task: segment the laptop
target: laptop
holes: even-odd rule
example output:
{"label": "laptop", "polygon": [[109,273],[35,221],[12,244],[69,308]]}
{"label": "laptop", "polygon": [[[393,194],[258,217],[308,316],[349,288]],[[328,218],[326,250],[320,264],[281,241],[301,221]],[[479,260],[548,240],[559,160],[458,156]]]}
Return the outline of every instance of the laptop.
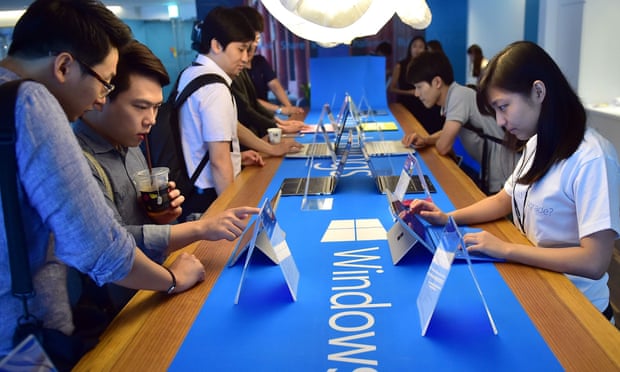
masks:
{"label": "laptop", "polygon": [[385,116],[389,115],[388,110],[384,109],[373,109],[370,105],[364,94],[359,101],[358,110],[360,116],[370,118],[378,116]]}
{"label": "laptop", "polygon": [[[337,163],[336,152],[329,137],[328,132],[321,119],[317,125],[318,130],[312,143],[306,144],[302,144],[302,147],[299,152],[286,154],[286,157],[291,158],[327,158],[331,157],[334,163]],[[324,142],[318,143],[317,144],[316,139],[319,133],[322,135]]]}
{"label": "laptop", "polygon": [[[249,247],[249,245],[254,236],[255,222],[254,220],[252,223],[248,224],[238,239],[232,254],[229,258],[228,265],[229,267],[233,266],[237,263],[239,258],[246,252]],[[275,213],[279,202],[280,194],[279,190],[270,201],[270,206],[272,212]],[[262,241],[258,241],[255,237],[255,245],[272,260],[272,262],[276,264],[278,263],[276,259],[265,252],[263,249]]]}
{"label": "laptop", "polygon": [[[380,193],[385,194],[389,191],[394,192],[399,182],[401,176],[395,175],[380,174],[374,166],[372,161],[364,147],[362,148],[362,152],[367,163],[372,177],[375,181],[377,189]],[[409,182],[405,193],[410,194],[420,194],[425,193],[425,186],[418,177],[409,177]],[[427,187],[429,192],[434,193],[437,191],[429,176],[427,175],[423,175]]]}
{"label": "laptop", "polygon": [[[390,208],[395,216],[396,222],[391,229],[387,232],[388,243],[392,257],[393,263],[396,264],[403,258],[410,249],[420,244],[434,255],[437,246],[440,242],[444,227],[442,226],[434,226],[423,220],[417,214],[410,212],[408,208],[390,192],[388,192],[388,200],[390,204]],[[505,260],[496,258],[480,253],[469,252],[465,253],[459,248],[455,253],[455,259],[467,259],[466,255],[472,260],[496,262],[500,262]]]}
{"label": "laptop", "polygon": [[[401,155],[405,155],[409,153],[416,152],[412,147],[406,146],[399,140],[383,140],[381,125],[384,124],[388,124],[388,122],[378,123],[380,122],[359,122],[358,125],[360,136],[360,141],[370,157],[371,156]],[[376,141],[367,141],[363,139],[361,134],[368,129],[364,128],[373,129],[378,133],[381,139]],[[394,126],[394,130],[398,129],[395,123],[390,123]],[[352,110],[354,110],[355,104],[351,101]]]}
{"label": "laptop", "polygon": [[[300,151],[296,153],[290,153],[286,154],[286,157],[291,158],[307,158],[311,157],[318,158],[322,158],[333,157],[333,154],[337,153],[342,137],[344,133],[346,117],[348,116],[348,109],[345,109],[340,121],[336,124],[332,124],[332,126],[336,125],[338,129],[337,132],[335,142],[332,144],[324,124],[323,121],[324,115],[321,116],[317,125],[319,129],[316,133],[313,142],[309,144],[302,144],[302,147]],[[325,142],[317,143],[316,139],[319,133],[321,133]],[[324,114],[325,110],[322,111]]]}
{"label": "laptop", "polygon": [[[325,129],[325,131],[330,133],[337,131],[337,125],[336,120],[333,115],[330,105],[328,103],[324,104],[320,115],[317,124],[306,124],[304,128],[299,133],[308,134],[315,133],[319,131],[322,124]],[[325,124],[324,121],[326,115],[329,122],[329,124]]]}
{"label": "laptop", "polygon": [[378,109],[369,109],[365,110],[360,110],[360,114],[364,116],[370,117],[371,116],[388,116],[389,114],[387,110]]}
{"label": "laptop", "polygon": [[351,146],[352,136],[349,136],[348,144],[340,158],[334,175],[322,177],[316,177],[312,178],[308,177],[294,178],[284,178],[280,187],[280,196],[287,196],[320,195],[330,195],[334,193],[345,166]]}
{"label": "laptop", "polygon": [[415,152],[415,151],[412,147],[406,146],[399,140],[382,140],[378,141],[363,141],[363,146],[369,156],[375,156],[398,155],[404,155]]}

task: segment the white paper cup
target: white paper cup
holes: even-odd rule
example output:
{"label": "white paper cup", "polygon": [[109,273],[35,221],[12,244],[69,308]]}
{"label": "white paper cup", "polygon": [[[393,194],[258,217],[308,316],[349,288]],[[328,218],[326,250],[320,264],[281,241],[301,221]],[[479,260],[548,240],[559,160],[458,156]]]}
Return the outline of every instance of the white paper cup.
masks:
{"label": "white paper cup", "polygon": [[281,142],[282,133],[282,129],[280,128],[268,128],[268,134],[269,142],[273,144],[277,144]]}

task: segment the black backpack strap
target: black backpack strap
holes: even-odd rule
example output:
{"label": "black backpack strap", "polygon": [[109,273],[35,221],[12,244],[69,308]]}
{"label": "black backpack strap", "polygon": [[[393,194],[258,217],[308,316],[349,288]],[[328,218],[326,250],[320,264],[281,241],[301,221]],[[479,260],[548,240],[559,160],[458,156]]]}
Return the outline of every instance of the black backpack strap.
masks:
{"label": "black backpack strap", "polygon": [[489,194],[489,169],[490,165],[489,152],[489,146],[488,141],[490,141],[501,145],[505,145],[504,140],[488,134],[486,134],[482,128],[474,127],[469,121],[463,125],[464,129],[471,131],[475,133],[481,138],[483,139],[483,146],[481,163],[480,186],[482,190],[485,194]]}
{"label": "black backpack strap", "polygon": [[[199,76],[195,78],[183,89],[174,102],[174,108],[179,109],[192,94],[200,88],[206,85],[214,83],[223,83],[230,91],[231,89],[224,78],[219,75],[212,73],[207,73]],[[209,153],[207,151],[190,178],[190,184],[193,185],[209,160]],[[176,95],[178,88],[178,83],[179,79],[177,79],[176,86],[172,93],[170,98]],[[180,142],[180,130],[179,132],[179,144]]]}
{"label": "black backpack strap", "polygon": [[483,129],[481,128],[474,127],[470,122],[468,122],[463,125],[463,128],[471,131],[476,133],[477,135],[486,140],[489,140],[495,143],[504,145],[504,140],[501,138],[496,137],[485,133]]}
{"label": "black backpack strap", "polygon": [[0,112],[3,116],[0,120],[0,156],[3,160],[0,164],[0,186],[10,265],[13,295],[23,300],[24,306],[25,318],[29,318],[27,307],[27,299],[34,295],[29,260],[18,195],[18,173],[15,144],[16,140],[15,110],[17,94],[19,87],[24,80],[16,80],[0,85]]}

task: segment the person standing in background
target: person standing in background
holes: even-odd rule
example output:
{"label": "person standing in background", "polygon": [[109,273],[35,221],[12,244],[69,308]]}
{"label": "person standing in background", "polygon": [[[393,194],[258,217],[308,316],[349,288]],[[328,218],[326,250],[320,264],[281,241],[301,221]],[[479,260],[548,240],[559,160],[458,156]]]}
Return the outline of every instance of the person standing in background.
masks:
{"label": "person standing in background", "polygon": [[[261,105],[275,114],[279,114],[289,116],[295,114],[303,114],[303,108],[297,107],[290,102],[287,92],[282,85],[271,65],[265,57],[257,53],[257,48],[260,43],[260,35],[264,30],[264,24],[263,17],[254,7],[248,6],[239,6],[235,8],[243,13],[258,34],[256,41],[256,47],[251,57],[247,70],[255,88],[257,99]],[[268,99],[268,92],[271,90],[280,104],[278,105],[271,103]]]}
{"label": "person standing in background", "polygon": [[278,127],[282,129],[283,133],[297,133],[304,128],[304,122],[297,120],[286,120],[279,117],[278,114],[285,114],[290,112],[291,114],[304,112],[301,108],[291,106],[285,111],[278,106],[265,101],[266,105],[261,104],[258,94],[249,72],[249,67],[252,66],[255,55],[260,39],[260,35],[264,28],[263,19],[261,15],[255,8],[248,6],[239,6],[234,9],[238,11],[244,16],[254,31],[254,37],[253,41],[250,45],[248,61],[245,68],[233,79],[232,89],[238,104],[237,106],[239,122],[251,130],[259,137],[265,137],[267,133],[267,129]]}
{"label": "person standing in background", "polygon": [[[289,116],[295,114],[299,114],[303,113],[303,109],[292,104],[289,99],[288,95],[279,80],[276,73],[264,56],[255,53],[251,60],[248,72],[251,78],[257,93],[257,99],[261,105],[275,114]],[[269,102],[268,95],[268,91],[272,91],[280,105]],[[257,41],[260,43],[260,39]]]}
{"label": "person standing in background", "polygon": [[445,53],[445,52],[442,45],[440,41],[435,39],[427,42],[427,50],[430,51]]}
{"label": "person standing in background", "polygon": [[434,133],[441,130],[443,122],[438,107],[425,107],[416,96],[415,87],[407,81],[407,73],[410,64],[413,58],[426,51],[427,46],[424,37],[420,36],[414,36],[408,45],[406,57],[400,60],[394,67],[391,80],[388,89],[389,93],[394,93],[397,97],[397,101],[407,108],[426,130],[430,134]]}
{"label": "person standing in background", "polygon": [[468,58],[469,62],[468,67],[468,73],[466,81],[466,85],[475,88],[484,70],[488,63],[488,60],[484,56],[481,47],[476,44],[472,44],[467,50]]}
{"label": "person standing in background", "polygon": [[264,161],[258,153],[251,150],[241,152],[238,135],[237,103],[231,92],[230,85],[232,81],[245,67],[249,60],[249,51],[255,36],[251,26],[240,12],[231,8],[215,7],[207,14],[201,25],[200,42],[196,46],[199,53],[192,65],[185,69],[179,79],[178,91],[181,92],[195,77],[209,73],[216,74],[222,77],[228,86],[218,83],[205,85],[194,92],[180,108],[179,117],[184,158],[187,166],[187,174],[193,174],[206,153],[209,152],[209,160],[194,185],[195,191],[191,200],[186,201],[181,220],[193,213],[203,213],[209,206],[234,180],[241,171],[242,165],[263,165]]}

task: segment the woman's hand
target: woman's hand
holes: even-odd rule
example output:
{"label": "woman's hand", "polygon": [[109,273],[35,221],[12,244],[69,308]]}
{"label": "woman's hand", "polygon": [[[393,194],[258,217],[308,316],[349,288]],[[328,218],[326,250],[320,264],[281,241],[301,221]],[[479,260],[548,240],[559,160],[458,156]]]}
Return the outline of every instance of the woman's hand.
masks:
{"label": "woman's hand", "polygon": [[474,253],[483,253],[489,256],[502,259],[507,259],[509,243],[506,242],[498,238],[494,235],[485,231],[465,234],[463,238],[469,252]]}
{"label": "woman's hand", "polygon": [[410,212],[417,214],[424,219],[434,225],[445,225],[448,220],[448,215],[443,212],[432,202],[421,199],[414,199],[410,204]]}

